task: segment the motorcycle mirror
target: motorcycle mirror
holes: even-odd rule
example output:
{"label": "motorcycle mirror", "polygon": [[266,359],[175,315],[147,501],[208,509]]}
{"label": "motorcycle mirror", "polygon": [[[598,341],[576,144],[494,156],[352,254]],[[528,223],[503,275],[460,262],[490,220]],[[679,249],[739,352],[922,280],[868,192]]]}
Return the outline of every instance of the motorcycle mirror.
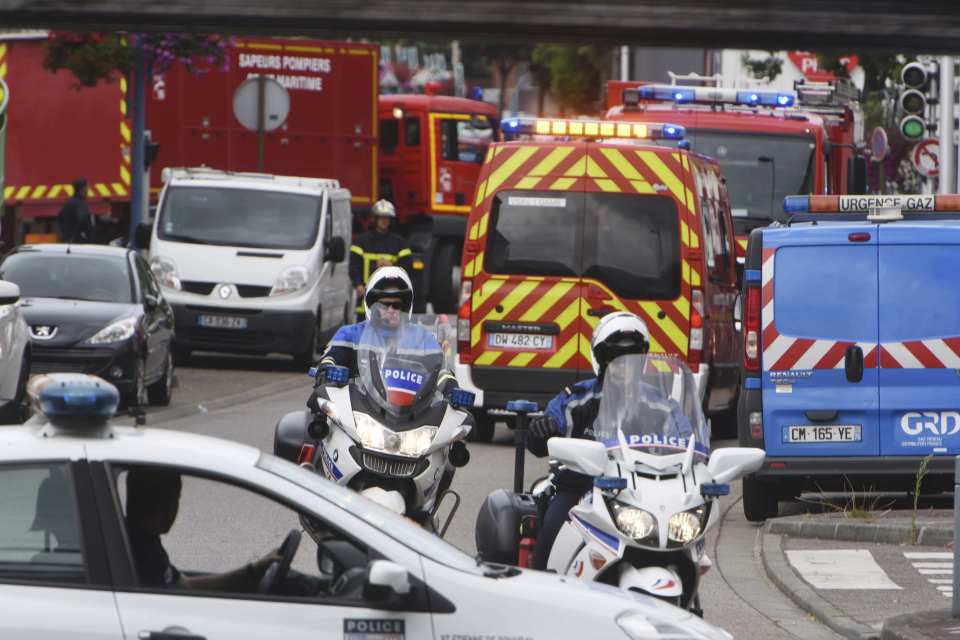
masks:
{"label": "motorcycle mirror", "polygon": [[449,458],[451,464],[457,468],[465,466],[470,461],[470,454],[465,444],[461,441],[456,441],[451,447]]}
{"label": "motorcycle mirror", "polygon": [[742,447],[733,447],[716,450],[711,455],[707,467],[710,474],[716,484],[723,484],[742,476],[756,471],[763,463],[766,454],[762,449]]}
{"label": "motorcycle mirror", "polygon": [[547,441],[548,452],[551,457],[556,459],[562,464],[572,470],[591,476],[602,476],[606,470],[608,461],[607,449],[603,443],[590,440],[555,437]]}

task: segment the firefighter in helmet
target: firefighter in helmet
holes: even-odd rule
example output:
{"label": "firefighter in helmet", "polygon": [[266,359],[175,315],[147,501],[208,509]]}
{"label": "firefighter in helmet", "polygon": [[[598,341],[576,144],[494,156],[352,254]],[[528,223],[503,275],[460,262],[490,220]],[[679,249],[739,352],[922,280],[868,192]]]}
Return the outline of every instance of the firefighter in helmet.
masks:
{"label": "firefighter in helmet", "polygon": [[405,238],[390,230],[392,223],[396,218],[395,206],[389,201],[381,198],[372,207],[373,224],[369,230],[357,238],[351,247],[350,266],[350,278],[356,293],[358,316],[364,314],[363,304],[365,287],[373,272],[384,266],[397,265],[409,273],[412,252]]}

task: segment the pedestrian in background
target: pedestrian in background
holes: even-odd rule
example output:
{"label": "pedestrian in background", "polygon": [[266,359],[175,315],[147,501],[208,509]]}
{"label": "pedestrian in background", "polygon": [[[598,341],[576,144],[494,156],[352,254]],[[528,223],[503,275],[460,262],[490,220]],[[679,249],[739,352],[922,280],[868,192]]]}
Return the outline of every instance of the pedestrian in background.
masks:
{"label": "pedestrian in background", "polygon": [[58,214],[58,222],[60,229],[62,243],[87,243],[93,241],[94,229],[94,220],[90,209],[86,201],[87,181],[83,178],[79,178],[73,182],[74,193],[65,203]]}

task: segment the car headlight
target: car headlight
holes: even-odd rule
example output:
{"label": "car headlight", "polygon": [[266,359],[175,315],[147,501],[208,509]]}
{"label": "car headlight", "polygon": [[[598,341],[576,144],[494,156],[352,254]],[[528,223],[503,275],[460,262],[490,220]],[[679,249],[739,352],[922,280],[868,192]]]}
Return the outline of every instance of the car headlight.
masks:
{"label": "car headlight", "polygon": [[649,512],[614,501],[611,506],[616,526],[626,536],[638,540],[648,537],[656,531],[657,524],[655,518]]}
{"label": "car headlight", "polygon": [[631,640],[646,640],[650,638],[668,638],[672,640],[729,640],[733,637],[723,630],[708,624],[698,617],[691,616],[682,621],[664,620],[654,615],[649,615],[639,612],[628,612],[619,616],[616,620],[617,624]]}
{"label": "car headlight", "polygon": [[294,266],[283,270],[278,276],[274,285],[270,292],[270,296],[280,295],[294,292],[306,287],[309,277],[309,273],[306,267],[300,266]]}
{"label": "car headlight", "polygon": [[169,289],[182,290],[181,280],[177,277],[176,267],[170,259],[160,256],[156,256],[151,259],[150,265],[151,270],[161,286]]}
{"label": "car headlight", "polygon": [[137,325],[137,317],[129,317],[111,324],[100,331],[86,341],[89,344],[99,345],[120,342],[128,339],[134,335]]}
{"label": "car headlight", "polygon": [[688,544],[700,535],[702,528],[701,524],[704,512],[703,506],[690,510],[674,514],[668,521],[668,540],[682,544]]}
{"label": "car headlight", "polygon": [[363,447],[380,451],[391,454],[413,457],[421,457],[430,446],[439,429],[434,426],[425,426],[406,432],[396,432],[386,428],[367,414],[353,412],[354,420],[358,436]]}

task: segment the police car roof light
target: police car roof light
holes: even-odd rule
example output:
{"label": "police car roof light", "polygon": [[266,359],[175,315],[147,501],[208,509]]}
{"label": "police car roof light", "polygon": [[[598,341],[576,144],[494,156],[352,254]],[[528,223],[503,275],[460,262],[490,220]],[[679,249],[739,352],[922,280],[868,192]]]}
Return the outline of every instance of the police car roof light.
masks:
{"label": "police car roof light", "polygon": [[620,121],[586,120],[550,118],[519,117],[509,119],[500,125],[505,138],[521,135],[551,136],[567,138],[616,139],[660,139],[679,140],[685,137],[685,127],[669,123],[635,123]]}
{"label": "police car roof light", "polygon": [[858,195],[786,196],[784,200],[784,212],[788,214],[868,214],[873,219],[881,220],[898,219],[902,216],[894,213],[949,213],[960,212],[960,193],[947,195]]}
{"label": "police car roof light", "polygon": [[96,376],[81,374],[52,373],[33,378],[28,387],[28,395],[36,410],[50,420],[63,419],[76,419],[80,424],[84,418],[100,422],[114,415],[119,403],[119,393],[115,386]]}
{"label": "police car roof light", "polygon": [[680,87],[673,85],[652,84],[623,89],[623,102],[625,106],[637,106],[641,100],[673,102],[677,104],[693,103],[698,104],[726,104],[783,108],[795,106],[798,94],[791,92],[751,89],[744,90],[740,89],[704,86],[700,87]]}

